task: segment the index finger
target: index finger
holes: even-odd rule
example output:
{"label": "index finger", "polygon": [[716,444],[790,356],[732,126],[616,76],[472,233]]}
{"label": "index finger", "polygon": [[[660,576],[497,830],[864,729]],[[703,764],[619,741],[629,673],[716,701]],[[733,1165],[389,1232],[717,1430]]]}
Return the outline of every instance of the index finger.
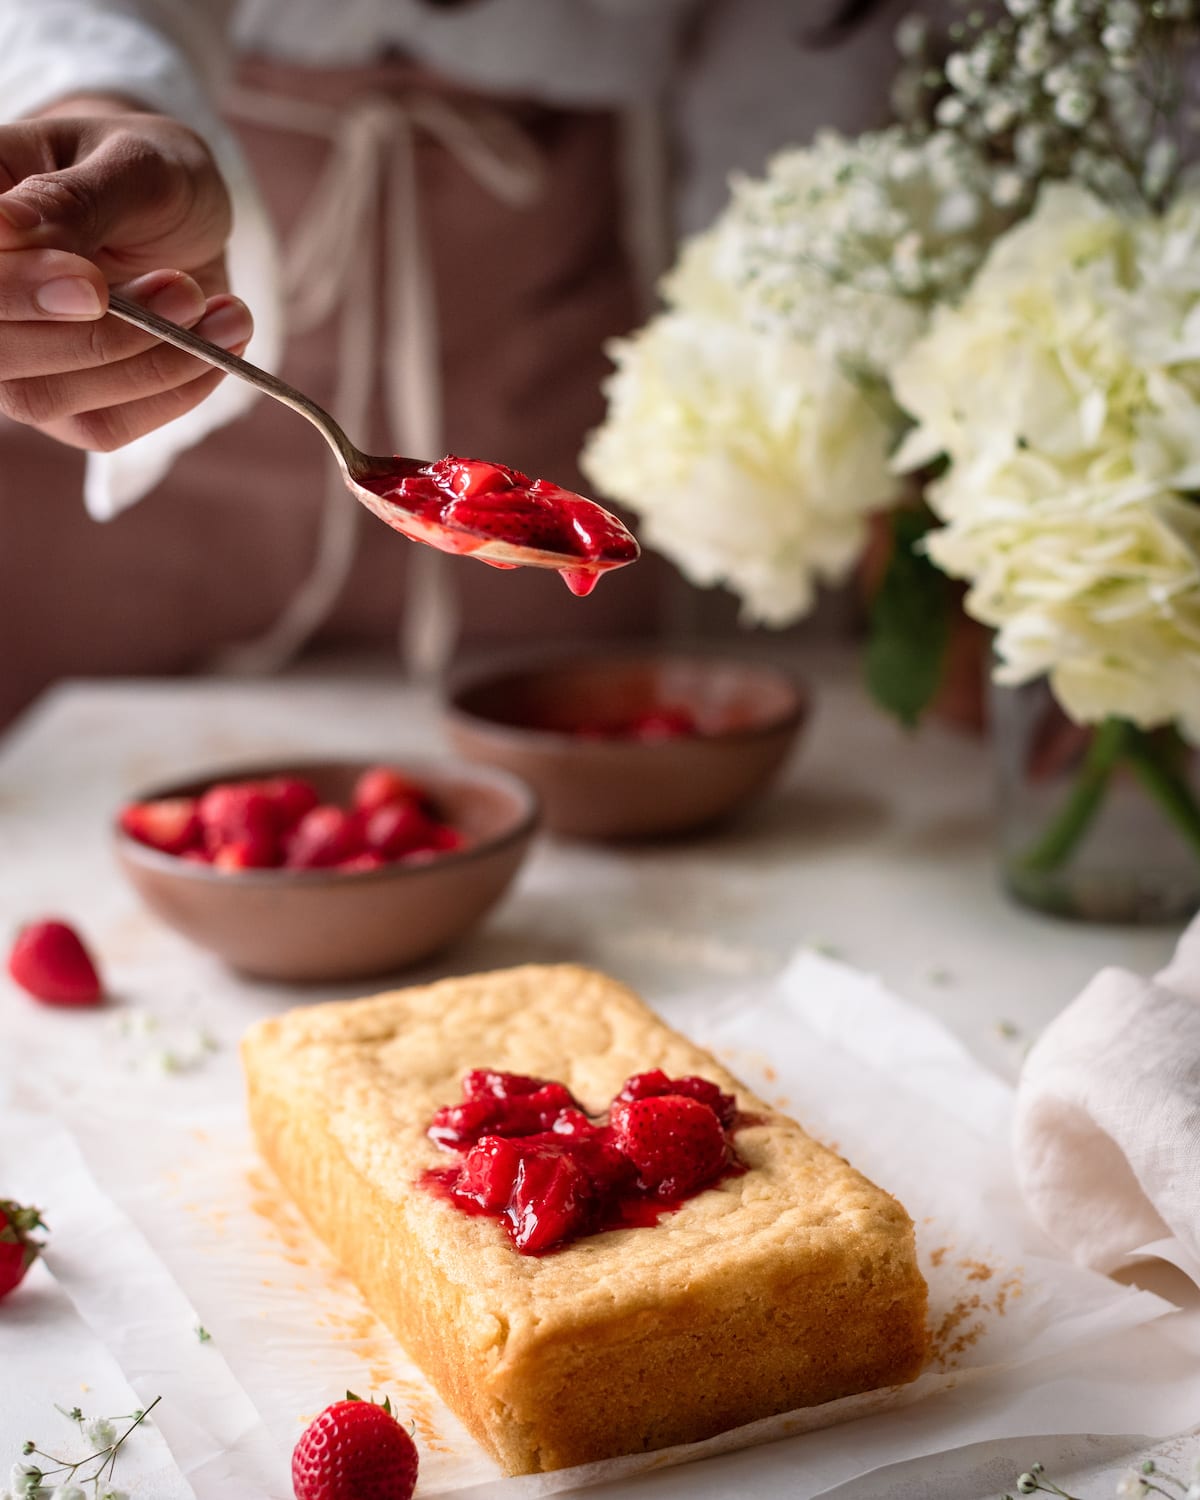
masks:
{"label": "index finger", "polygon": [[[158,341],[151,336],[111,316],[92,321],[0,321],[0,378],[13,379],[74,373],[130,358],[150,350]],[[191,326],[205,313],[206,295],[192,278],[178,271],[164,270],[141,277],[121,288],[128,297],[183,326]],[[0,252],[0,276],[7,257],[20,252]]]}

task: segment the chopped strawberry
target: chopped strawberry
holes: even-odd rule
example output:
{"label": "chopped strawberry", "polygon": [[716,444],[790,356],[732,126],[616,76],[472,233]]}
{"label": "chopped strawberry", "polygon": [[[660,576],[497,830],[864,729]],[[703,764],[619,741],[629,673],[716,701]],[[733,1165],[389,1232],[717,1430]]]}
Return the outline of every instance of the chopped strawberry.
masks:
{"label": "chopped strawberry", "polygon": [[312,809],[318,805],[320,799],[314,786],[307,780],[297,777],[281,776],[270,778],[261,783],[261,789],[274,809],[276,830],[281,833],[290,830]]}
{"label": "chopped strawberry", "polygon": [[203,836],[203,828],[198,809],[198,800],[194,798],[169,798],[140,803],[130,803],[122,809],[119,820],[120,826],[127,835],[148,846],[170,855],[179,855],[200,844]]}
{"label": "chopped strawberry", "polygon": [[390,1401],[380,1405],[364,1402],[347,1392],[347,1399],[328,1406],[305,1430],[293,1451],[292,1474],[295,1500],[410,1500],[416,1485],[419,1455],[412,1438],[391,1413]]}
{"label": "chopped strawberry", "polygon": [[611,1114],[615,1145],[636,1167],[644,1187],[664,1198],[676,1198],[689,1194],[721,1173],[728,1162],[728,1146],[720,1121],[711,1106],[683,1095],[670,1094],[614,1104]]}
{"label": "chopped strawberry", "polygon": [[275,804],[259,783],[222,783],[209,788],[200,799],[199,814],[204,827],[205,844],[213,854],[223,845],[275,837],[277,826],[277,812]]}
{"label": "chopped strawberry", "polygon": [[352,858],[364,850],[358,820],[340,808],[332,805],[320,805],[307,812],[285,842],[285,864],[292,869],[310,869],[334,866]]}
{"label": "chopped strawberry", "polygon": [[355,784],[352,801],[355,809],[368,813],[393,803],[411,802],[419,806],[423,803],[424,791],[413,780],[394,768],[386,766],[375,766],[361,773]]}
{"label": "chopped strawberry", "polygon": [[20,1284],[43,1248],[43,1243],[32,1237],[35,1230],[46,1228],[37,1209],[23,1207],[9,1200],[0,1200],[0,1301]]}
{"label": "chopped strawberry", "polygon": [[238,871],[273,868],[280,864],[280,849],[276,838],[270,834],[253,834],[220,845],[210,859],[213,867],[225,871]]}
{"label": "chopped strawberry", "polygon": [[8,957],[8,969],[12,978],[31,995],[47,1004],[65,1006],[87,1006],[99,1003],[102,998],[102,988],[95,963],[76,931],[66,923],[57,919],[43,919],[25,926],[18,934]]}
{"label": "chopped strawberry", "polygon": [[365,818],[364,833],[366,845],[387,859],[395,859],[418,850],[431,847],[438,828],[415,801],[406,800],[387,804],[376,809]]}
{"label": "chopped strawberry", "polygon": [[372,871],[382,868],[387,862],[381,855],[373,851],[367,850],[339,862],[335,868],[349,873],[354,872]]}
{"label": "chopped strawberry", "polygon": [[652,1070],[647,1072],[631,1076],[625,1083],[616,1097],[617,1101],[630,1101],[669,1094],[678,1094],[696,1099],[712,1108],[724,1126],[729,1126],[737,1114],[736,1100],[709,1080],[693,1075],[672,1079],[661,1070]]}
{"label": "chopped strawberry", "polygon": [[522,1159],[521,1147],[507,1138],[494,1135],[483,1135],[464,1156],[460,1175],[453,1190],[456,1198],[473,1202],[491,1212],[501,1212],[508,1207]]}
{"label": "chopped strawberry", "polygon": [[537,1254],[574,1235],[587,1219],[593,1193],[591,1179],[582,1165],[573,1156],[551,1149],[525,1150],[513,1186],[508,1213],[512,1226],[512,1240],[517,1249],[528,1254]]}

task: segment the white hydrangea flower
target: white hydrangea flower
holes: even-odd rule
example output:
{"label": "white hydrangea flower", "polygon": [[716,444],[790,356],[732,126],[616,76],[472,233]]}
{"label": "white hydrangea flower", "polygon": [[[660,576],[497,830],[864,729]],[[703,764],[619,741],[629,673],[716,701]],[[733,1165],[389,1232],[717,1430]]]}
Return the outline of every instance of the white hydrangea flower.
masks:
{"label": "white hydrangea flower", "polygon": [[946,572],[970,581],[968,611],[996,629],[1000,680],[1017,684],[1048,673],[1059,702],[1079,721],[1121,715],[1146,728],[1174,721],[1200,742],[1200,463],[1200,193],[1185,194],[1165,219],[1121,215],[1076,186],[1045,189],[1034,215],[999,241],[959,308],[939,311],[930,331],[895,371],[894,393],[918,423],[898,461],[910,467],[945,453],[952,467],[928,492],[943,526],[929,538],[929,552]]}
{"label": "white hydrangea flower", "polygon": [[889,502],[896,488],[887,463],[894,428],[831,358],[780,330],[757,330],[736,316],[677,310],[663,314],[635,336],[610,346],[617,368],[607,385],[609,416],[585,448],[581,466],[600,491],[626,504],[641,517],[643,538],[675,561],[698,585],[726,584],[742,598],[747,616],[777,627],[796,619],[812,608],[817,583],[843,580],[864,548],[867,514]]}

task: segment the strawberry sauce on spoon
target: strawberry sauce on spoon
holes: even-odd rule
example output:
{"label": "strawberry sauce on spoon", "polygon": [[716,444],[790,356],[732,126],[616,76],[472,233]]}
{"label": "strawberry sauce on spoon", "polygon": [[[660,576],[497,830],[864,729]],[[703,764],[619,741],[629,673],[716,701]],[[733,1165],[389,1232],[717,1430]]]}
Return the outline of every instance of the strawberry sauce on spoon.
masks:
{"label": "strawberry sauce on spoon", "polygon": [[533,479],[513,468],[486,461],[449,456],[394,477],[385,474],[362,482],[383,503],[374,512],[401,533],[445,551],[480,556],[481,560],[500,568],[528,565],[556,568],[573,594],[590,594],[601,574],[635,561],[640,549],[634,537],[615,516],[591,500],[544,479]]}

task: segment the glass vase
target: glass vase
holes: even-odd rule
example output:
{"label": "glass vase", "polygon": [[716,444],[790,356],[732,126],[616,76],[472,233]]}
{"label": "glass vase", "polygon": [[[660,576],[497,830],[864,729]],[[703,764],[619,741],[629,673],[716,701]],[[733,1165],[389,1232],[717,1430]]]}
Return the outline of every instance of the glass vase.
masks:
{"label": "glass vase", "polygon": [[1142,730],[1122,718],[1083,727],[1066,718],[1044,679],[1018,688],[995,687],[992,699],[992,731],[998,779],[999,850],[1004,881],[1009,891],[1028,906],[1063,917],[1115,923],[1171,922],[1187,917],[1200,906],[1200,754],[1173,729]]}

